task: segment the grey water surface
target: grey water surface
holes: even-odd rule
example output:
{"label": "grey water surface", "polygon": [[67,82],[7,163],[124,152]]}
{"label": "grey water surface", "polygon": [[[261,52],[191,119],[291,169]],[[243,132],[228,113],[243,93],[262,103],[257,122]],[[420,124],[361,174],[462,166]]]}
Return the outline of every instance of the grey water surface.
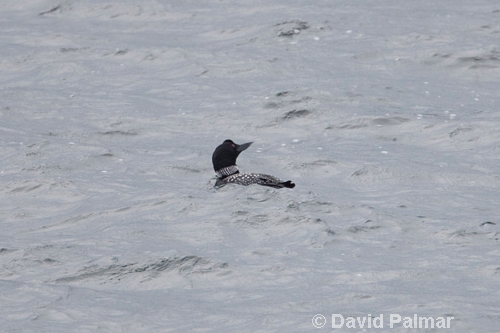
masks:
{"label": "grey water surface", "polygon": [[[39,0],[35,1],[2,0],[0,7],[0,230],[0,332],[332,332],[332,313],[346,317],[384,317],[382,332],[499,332],[500,320],[500,109],[500,3],[491,0],[395,1],[296,1]],[[278,190],[256,186],[228,186],[215,191],[211,154],[224,139],[255,143],[238,157],[241,171],[265,173],[296,182],[296,188]],[[450,329],[404,327],[402,323],[389,328],[389,315],[453,318]],[[313,317],[322,314],[325,327],[314,328]],[[370,329],[343,327],[334,331],[357,332]]]}

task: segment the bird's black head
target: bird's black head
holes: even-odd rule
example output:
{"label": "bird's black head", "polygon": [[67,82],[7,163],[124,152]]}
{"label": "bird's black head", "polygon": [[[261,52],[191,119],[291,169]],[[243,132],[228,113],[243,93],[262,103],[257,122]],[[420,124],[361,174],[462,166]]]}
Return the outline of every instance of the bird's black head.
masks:
{"label": "bird's black head", "polygon": [[239,145],[228,139],[226,140],[220,145],[216,148],[212,156],[212,160],[214,169],[216,171],[229,166],[236,165],[236,160],[240,153],[249,147],[253,142],[250,142]]}

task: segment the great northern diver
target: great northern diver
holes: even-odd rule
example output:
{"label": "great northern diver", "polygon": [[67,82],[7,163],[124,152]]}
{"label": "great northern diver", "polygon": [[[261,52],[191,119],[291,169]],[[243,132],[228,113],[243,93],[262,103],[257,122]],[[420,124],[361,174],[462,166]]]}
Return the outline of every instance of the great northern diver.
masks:
{"label": "great northern diver", "polygon": [[240,174],[237,166],[236,165],[236,160],[240,153],[249,147],[254,142],[250,142],[239,145],[228,139],[216,148],[212,156],[213,167],[216,173],[217,181],[215,185],[217,187],[232,183],[242,185],[248,185],[255,184],[277,188],[294,188],[295,184],[289,180],[290,181],[284,181],[273,176],[262,174],[256,174],[252,173],[248,174]]}

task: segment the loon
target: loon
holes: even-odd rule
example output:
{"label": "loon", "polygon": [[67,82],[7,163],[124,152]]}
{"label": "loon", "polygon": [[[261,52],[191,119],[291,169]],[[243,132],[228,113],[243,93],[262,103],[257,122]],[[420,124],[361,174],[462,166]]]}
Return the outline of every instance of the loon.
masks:
{"label": "loon", "polygon": [[262,174],[256,174],[252,173],[246,174],[240,174],[237,166],[236,165],[236,160],[240,153],[249,147],[254,142],[250,142],[239,145],[228,139],[216,148],[212,156],[212,161],[214,169],[216,173],[217,181],[214,187],[220,187],[230,183],[248,186],[246,185],[256,184],[276,188],[294,188],[295,184],[289,180],[290,181],[284,181],[273,176]]}

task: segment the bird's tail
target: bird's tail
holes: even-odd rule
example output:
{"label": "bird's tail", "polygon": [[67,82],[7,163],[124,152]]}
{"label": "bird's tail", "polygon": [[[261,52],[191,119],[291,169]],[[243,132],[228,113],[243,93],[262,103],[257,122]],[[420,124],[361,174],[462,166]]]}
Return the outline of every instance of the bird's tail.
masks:
{"label": "bird's tail", "polygon": [[280,183],[281,187],[290,188],[294,188],[295,186],[295,185],[292,181],[288,180],[290,181],[282,182]]}

